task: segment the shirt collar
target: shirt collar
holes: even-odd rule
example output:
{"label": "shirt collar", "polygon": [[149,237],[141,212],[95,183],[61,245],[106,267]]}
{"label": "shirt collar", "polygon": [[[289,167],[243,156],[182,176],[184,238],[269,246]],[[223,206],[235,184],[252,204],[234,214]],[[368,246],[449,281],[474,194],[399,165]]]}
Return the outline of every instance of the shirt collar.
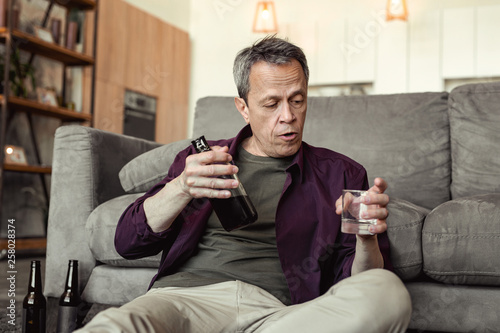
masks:
{"label": "shirt collar", "polygon": [[[308,145],[303,141],[297,153],[295,154],[291,164],[287,169],[287,172],[293,173],[293,169],[298,168],[299,177],[302,181],[303,176],[304,160],[304,146]],[[250,125],[247,125],[241,129],[239,133],[235,136],[234,144],[229,147],[229,153],[233,156],[237,155],[237,150],[243,141],[253,135]]]}

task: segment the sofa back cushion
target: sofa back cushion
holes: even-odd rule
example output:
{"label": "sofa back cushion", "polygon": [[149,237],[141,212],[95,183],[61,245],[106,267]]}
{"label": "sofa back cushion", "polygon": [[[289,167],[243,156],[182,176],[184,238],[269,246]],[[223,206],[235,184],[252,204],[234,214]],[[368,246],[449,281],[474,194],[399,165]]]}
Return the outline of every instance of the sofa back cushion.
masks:
{"label": "sofa back cushion", "polygon": [[500,82],[491,82],[489,83],[464,85],[456,88],[450,93],[449,106],[452,164],[452,173],[451,194],[453,199],[469,196],[496,192],[500,193]]}
{"label": "sofa back cushion", "polygon": [[138,156],[130,161],[120,170],[119,175],[120,182],[124,190],[128,193],[142,193],[147,191],[156,184],[166,177],[169,169],[175,158],[180,151],[191,145],[191,139],[186,139],[170,143],[151,150]]}
{"label": "sofa back cushion", "polygon": [[[412,94],[336,97],[308,97],[308,110],[304,132],[304,141],[315,146],[325,147],[347,155],[362,164],[367,169],[370,182],[376,177],[384,177],[390,185],[388,194],[430,209],[450,199],[449,192],[451,166],[447,104],[447,93],[416,93]],[[199,100],[196,109],[193,133],[193,138],[204,134],[207,139],[220,139],[234,136],[246,124],[234,105],[234,97],[207,97]]]}
{"label": "sofa back cushion", "polygon": [[388,194],[411,202],[420,206],[431,209],[449,200],[450,170],[449,128],[447,110],[447,93],[413,93],[407,94],[336,97],[320,97],[310,98],[306,123],[304,131],[304,140],[313,145],[326,147],[346,155],[361,163],[367,170],[370,183],[378,176],[387,180],[389,185]]}
{"label": "sofa back cushion", "polygon": [[207,140],[216,140],[230,138],[236,136],[240,129],[244,127],[246,123],[241,115],[235,107],[234,97],[216,97],[205,97],[198,100],[196,105],[195,112],[192,137],[197,138],[204,135]]}

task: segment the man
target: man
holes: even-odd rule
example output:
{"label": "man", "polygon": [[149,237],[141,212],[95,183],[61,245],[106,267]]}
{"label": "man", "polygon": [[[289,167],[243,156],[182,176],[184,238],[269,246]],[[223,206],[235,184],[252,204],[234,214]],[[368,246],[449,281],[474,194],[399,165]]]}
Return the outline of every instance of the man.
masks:
{"label": "man", "polygon": [[[234,75],[239,95],[235,100],[236,107],[248,125],[233,139],[212,142],[213,151],[196,154],[191,146],[178,154],[166,178],[128,208],[121,217],[116,233],[115,247],[122,256],[132,259],[163,252],[160,267],[148,293],[118,309],[110,309],[100,314],[85,328],[90,331],[196,332],[404,332],[410,319],[411,309],[409,295],[401,281],[390,270],[386,224],[388,196],[383,193],[388,186],[383,179],[376,179],[365,202],[370,208],[365,217],[377,219],[377,224],[370,228],[372,235],[350,235],[340,233],[341,189],[368,189],[367,173],[362,166],[340,154],[301,142],[307,107],[308,66],[303,52],[291,43],[275,37],[268,37],[238,53],[234,66]],[[259,214],[258,222],[239,230],[228,232],[223,230],[207,198],[229,198],[238,181],[216,177],[237,173]],[[227,163],[234,159],[237,166]]]}

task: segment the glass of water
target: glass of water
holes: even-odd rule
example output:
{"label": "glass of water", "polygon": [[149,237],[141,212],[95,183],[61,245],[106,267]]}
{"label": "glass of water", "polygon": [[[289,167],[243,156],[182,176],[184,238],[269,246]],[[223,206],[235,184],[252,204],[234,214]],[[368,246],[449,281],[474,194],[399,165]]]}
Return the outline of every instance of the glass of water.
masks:
{"label": "glass of water", "polygon": [[369,230],[370,225],[376,225],[378,219],[367,219],[362,217],[363,212],[367,212],[370,207],[361,202],[363,197],[368,195],[368,191],[354,190],[343,190],[342,197],[342,219],[341,231],[344,233],[366,235],[374,235]]}

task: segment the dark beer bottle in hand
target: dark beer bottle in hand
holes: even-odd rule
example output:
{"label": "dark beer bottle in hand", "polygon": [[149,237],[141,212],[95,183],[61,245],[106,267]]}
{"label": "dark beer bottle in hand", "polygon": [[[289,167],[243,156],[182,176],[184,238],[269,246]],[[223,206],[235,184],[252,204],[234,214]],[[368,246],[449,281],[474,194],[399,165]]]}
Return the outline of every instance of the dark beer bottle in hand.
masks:
{"label": "dark beer bottle in hand", "polygon": [[69,260],[65,288],[59,300],[59,306],[57,328],[57,333],[61,333],[72,332],[77,329],[78,311],[81,304],[81,299],[79,291],[78,274],[78,260]]}
{"label": "dark beer bottle in hand", "polygon": [[[216,214],[225,230],[230,231],[241,228],[256,221],[258,217],[256,209],[244,189],[240,181],[238,188],[230,189],[231,197],[226,199],[209,198],[209,199]],[[201,137],[191,142],[198,153],[199,153],[211,150],[204,136]],[[237,175],[226,175],[219,178],[228,179],[235,179],[239,181]]]}
{"label": "dark beer bottle in hand", "polygon": [[37,260],[33,260],[31,263],[31,268],[28,288],[28,292],[23,301],[23,314],[22,333],[46,333],[46,300],[42,292],[41,269],[41,263]]}

